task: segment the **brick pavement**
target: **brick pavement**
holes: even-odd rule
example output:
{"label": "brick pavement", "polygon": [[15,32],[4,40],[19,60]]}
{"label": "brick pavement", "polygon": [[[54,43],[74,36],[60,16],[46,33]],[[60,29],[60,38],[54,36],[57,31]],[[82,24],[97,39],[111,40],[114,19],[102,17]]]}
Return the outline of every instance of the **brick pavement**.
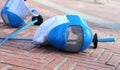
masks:
{"label": "brick pavement", "polygon": [[[120,38],[120,32],[107,28],[103,26],[99,26],[99,25],[88,22],[88,23],[92,28],[93,34],[98,32],[98,36],[101,37],[114,37],[117,39],[116,42],[112,43],[99,43],[99,45],[97,49],[96,50],[90,49],[92,48],[85,50],[87,51],[74,54],[76,53],[70,53],[62,52],[55,48],[54,47],[46,46],[43,47],[34,45],[31,41],[9,41],[6,43],[1,47],[0,48],[0,70],[120,70],[120,44],[119,46]],[[45,20],[50,17],[52,16],[59,15],[64,15],[65,13],[54,9],[41,4],[32,0],[31,1],[29,0],[28,3],[29,6],[34,7],[39,10],[39,11],[44,18]],[[38,26],[32,26],[20,33],[16,36],[14,37],[32,37],[37,27]],[[15,28],[11,28],[0,23],[0,36],[7,36],[11,33],[17,29]],[[74,7],[74,2],[78,4],[78,1],[64,1],[66,4],[67,5],[71,2],[72,4],[70,8]],[[51,2],[57,2],[58,4],[57,0],[51,0]],[[81,3],[81,5],[86,3],[79,1],[79,3]],[[95,6],[99,6],[100,5],[93,4],[95,8]],[[6,1],[2,0],[1,2],[5,2]],[[3,6],[1,3],[0,8]],[[106,14],[107,15],[106,17],[110,15]],[[85,4],[87,5],[90,3]],[[83,11],[85,10],[80,10]],[[114,21],[117,22],[119,21]],[[95,14],[94,16],[96,16]],[[113,15],[114,17],[114,14]]]}
{"label": "brick pavement", "polygon": [[95,16],[101,18],[111,21],[113,21],[115,23],[120,23],[119,20],[120,16],[119,15],[120,9],[119,4],[120,6],[120,2],[119,2],[112,0],[111,1],[110,3],[104,4],[97,4],[92,1],[94,0],[77,0],[79,1],[74,0],[68,1],[70,0],[64,1],[64,4],[63,1],[59,1],[59,2],[55,0],[51,0],[50,2],[52,2],[56,4],[60,5],[64,7],[70,8],[74,10],[76,10],[80,12],[83,12],[87,14]]}

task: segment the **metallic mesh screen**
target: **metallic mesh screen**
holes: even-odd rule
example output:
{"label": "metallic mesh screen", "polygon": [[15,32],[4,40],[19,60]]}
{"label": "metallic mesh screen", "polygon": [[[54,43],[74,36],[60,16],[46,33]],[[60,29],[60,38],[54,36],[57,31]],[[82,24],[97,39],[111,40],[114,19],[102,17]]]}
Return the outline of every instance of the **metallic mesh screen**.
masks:
{"label": "metallic mesh screen", "polygon": [[78,51],[81,47],[82,43],[82,31],[80,26],[70,26],[67,30],[67,42],[65,48],[66,50],[74,52]]}

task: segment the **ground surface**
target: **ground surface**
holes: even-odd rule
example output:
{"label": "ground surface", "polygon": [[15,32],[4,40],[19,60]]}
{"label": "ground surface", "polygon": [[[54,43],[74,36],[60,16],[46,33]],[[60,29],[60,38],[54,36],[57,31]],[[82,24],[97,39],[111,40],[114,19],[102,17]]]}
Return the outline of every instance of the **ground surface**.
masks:
{"label": "ground surface", "polygon": [[[84,52],[77,53],[75,54],[62,52],[52,47],[48,46],[43,47],[39,47],[39,48],[30,41],[9,41],[0,47],[0,70],[120,70],[120,43],[119,45],[120,39],[120,31],[119,33],[120,27],[119,29],[120,22],[119,17],[120,19],[119,11],[120,13],[120,6],[119,8],[120,2],[118,1],[112,1],[109,3],[103,4],[99,4],[93,3],[93,0],[66,0],[62,1],[54,0],[28,0],[27,2],[29,6],[34,8],[38,10],[41,15],[43,16],[44,20],[45,20],[53,16],[59,15],[72,14],[76,14],[80,15],[85,18],[88,23],[90,26],[93,32],[94,33],[92,34],[97,33],[100,38],[105,37],[114,37],[116,38],[116,42],[110,43],[100,43],[99,42],[98,47],[96,50],[92,49],[88,49]],[[16,30],[16,28],[11,28],[8,26],[4,25],[0,17],[0,36],[4,36],[5,37],[7,36]],[[32,26],[27,29],[23,31],[14,37],[32,37],[35,31],[38,26]],[[4,0],[1,0],[0,9],[2,8],[5,2]]]}

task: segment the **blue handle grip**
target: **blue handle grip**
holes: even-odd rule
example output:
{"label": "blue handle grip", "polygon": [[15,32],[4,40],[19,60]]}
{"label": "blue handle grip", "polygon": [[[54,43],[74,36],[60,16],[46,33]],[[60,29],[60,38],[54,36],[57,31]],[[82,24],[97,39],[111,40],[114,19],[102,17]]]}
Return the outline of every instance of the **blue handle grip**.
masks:
{"label": "blue handle grip", "polygon": [[115,38],[101,38],[97,40],[99,41],[97,42],[115,42]]}
{"label": "blue handle grip", "polygon": [[[32,38],[9,38],[9,40],[23,40],[28,41],[32,41]],[[7,39],[4,37],[0,37],[0,39]]]}
{"label": "blue handle grip", "polygon": [[11,38],[19,33],[30,26],[31,26],[35,23],[39,21],[37,19],[27,24],[21,28],[17,30],[4,39],[1,43],[0,41],[0,46],[1,46],[6,42],[10,39],[8,38]]}

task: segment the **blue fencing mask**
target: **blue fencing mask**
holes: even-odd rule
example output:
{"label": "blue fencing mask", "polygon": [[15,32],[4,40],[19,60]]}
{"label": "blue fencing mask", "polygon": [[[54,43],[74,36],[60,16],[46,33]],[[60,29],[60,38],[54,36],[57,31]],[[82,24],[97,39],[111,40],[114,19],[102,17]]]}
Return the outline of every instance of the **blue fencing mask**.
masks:
{"label": "blue fencing mask", "polygon": [[45,42],[46,41],[47,41],[52,45],[59,49],[64,51],[75,52],[83,51],[88,48],[92,41],[92,34],[91,30],[88,26],[84,20],[84,19],[79,16],[75,15],[67,15],[65,16],[57,16],[49,19],[42,23],[41,27],[40,25],[39,27],[36,31],[33,38],[33,42],[37,44],[41,44]]}
{"label": "blue fencing mask", "polygon": [[65,51],[74,52],[78,52],[83,51],[89,47],[90,47],[90,45],[92,41],[92,39],[93,39],[91,30],[86,23],[83,18],[80,17],[75,15],[67,15],[66,18],[67,18],[69,22],[67,23],[62,24],[57,26],[50,31],[48,35],[48,39],[50,43],[51,44],[61,50]]}
{"label": "blue fencing mask", "polygon": [[30,8],[27,6],[24,0],[7,0],[4,6],[3,7],[1,12],[1,16],[5,24],[7,24],[12,27],[18,27],[24,25],[26,21],[27,20],[31,17],[29,16],[38,16],[39,15],[37,11],[37,10]]}

